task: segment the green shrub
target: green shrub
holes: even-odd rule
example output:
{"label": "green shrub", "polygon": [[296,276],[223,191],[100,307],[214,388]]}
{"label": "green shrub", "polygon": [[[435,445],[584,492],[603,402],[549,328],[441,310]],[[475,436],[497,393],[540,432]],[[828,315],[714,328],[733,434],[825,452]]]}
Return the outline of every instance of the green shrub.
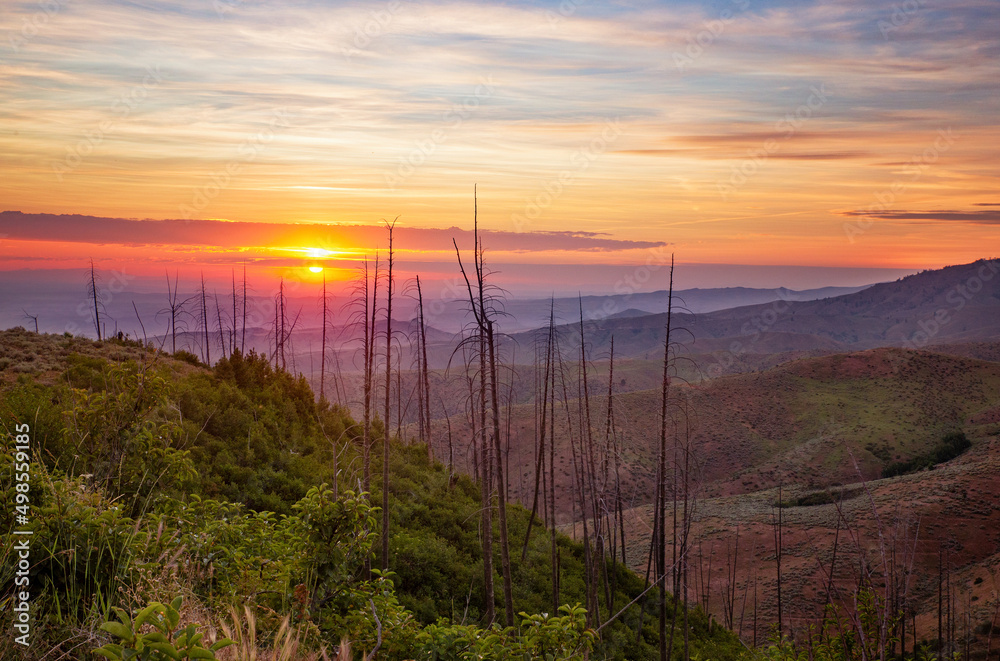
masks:
{"label": "green shrub", "polygon": [[191,352],[184,350],[178,350],[171,355],[176,359],[197,367],[205,367],[206,365],[202,363],[198,356]]}
{"label": "green shrub", "polygon": [[[206,648],[202,643],[204,636],[194,623],[179,629],[181,599],[179,595],[169,605],[153,602],[141,610],[133,620],[123,609],[115,608],[115,612],[120,621],[107,621],[99,628],[119,639],[121,643],[108,643],[93,652],[98,655],[116,661],[125,661],[133,659],[137,661],[179,661],[185,659],[215,659],[215,652],[235,643],[225,637]],[[154,631],[142,633],[143,625],[148,625]]]}
{"label": "green shrub", "polygon": [[911,473],[943,463],[959,456],[972,446],[971,442],[963,432],[955,432],[945,436],[940,444],[930,452],[916,456],[908,461],[894,462],[884,467],[882,471],[882,477],[886,478]]}

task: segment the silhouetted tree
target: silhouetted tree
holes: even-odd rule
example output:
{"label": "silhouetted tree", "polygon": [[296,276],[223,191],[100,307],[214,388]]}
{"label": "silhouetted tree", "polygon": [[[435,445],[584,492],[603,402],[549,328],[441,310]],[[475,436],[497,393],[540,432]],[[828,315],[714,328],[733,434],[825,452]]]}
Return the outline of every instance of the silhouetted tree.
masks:
{"label": "silhouetted tree", "polygon": [[389,242],[388,251],[386,293],[387,297],[386,309],[385,390],[383,426],[383,463],[382,496],[382,568],[384,572],[388,567],[389,553],[389,454],[390,422],[391,366],[392,326],[393,274],[394,253],[393,248],[393,234],[395,219],[390,223],[386,223]]}
{"label": "silhouetted tree", "polygon": [[88,293],[93,302],[94,312],[94,322],[98,340],[102,340],[102,332],[100,319],[101,295],[98,276],[97,276],[93,260],[92,258],[90,261],[90,276],[88,288]]}
{"label": "silhouetted tree", "polygon": [[193,296],[183,299],[179,299],[178,287],[177,281],[178,277],[176,270],[173,285],[170,280],[169,274],[165,272],[167,286],[168,288],[168,307],[158,311],[157,316],[162,314],[167,315],[168,329],[172,343],[171,353],[176,353],[176,339],[178,323],[183,323],[183,317],[190,317],[190,313],[184,308],[195,298]]}
{"label": "silhouetted tree", "polygon": [[38,333],[38,315],[31,315],[22,308],[22,312],[25,318],[32,320],[34,324],[35,333]]}
{"label": "silhouetted tree", "polygon": [[[491,473],[495,470],[498,488],[500,542],[506,624],[513,627],[514,617],[506,506],[506,489],[504,477],[499,416],[497,341],[493,316],[496,312],[492,299],[487,300],[482,246],[478,232],[478,204],[474,196],[474,263],[476,278],[476,294],[464,267],[457,242],[453,239],[461,272],[466,283],[471,308],[476,324],[480,343],[481,401],[482,413],[485,414],[486,403],[485,399],[486,387],[485,379],[488,375],[492,429],[492,439],[487,440],[484,417],[483,424],[484,451],[483,456],[487,486],[489,485]],[[484,510],[488,511],[491,505],[491,497],[484,505]]]}
{"label": "silhouetted tree", "polygon": [[201,297],[201,314],[200,321],[203,332],[204,342],[204,350],[203,354],[206,364],[211,364],[210,356],[209,335],[209,331],[210,325],[207,308],[207,294],[205,284],[204,276],[202,271],[201,276],[200,299]]}

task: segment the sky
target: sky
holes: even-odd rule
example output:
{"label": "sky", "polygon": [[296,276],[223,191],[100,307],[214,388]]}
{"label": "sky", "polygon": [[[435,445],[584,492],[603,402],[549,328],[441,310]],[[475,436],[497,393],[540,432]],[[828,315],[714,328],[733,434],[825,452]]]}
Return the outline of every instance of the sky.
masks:
{"label": "sky", "polygon": [[246,262],[264,277],[316,278],[309,265],[343,281],[363,258],[387,247],[385,222],[396,219],[395,250],[408,272],[454,273],[454,244],[470,250],[475,212],[488,258],[512,279],[542,288],[612,290],[619,278],[657,266],[647,288],[661,288],[670,252],[682,268],[715,264],[716,278],[688,281],[690,285],[808,286],[861,284],[892,275],[995,256],[1000,240],[997,146],[1000,142],[1000,6],[994,0],[793,2],[726,0],[699,2],[324,2],[313,0],[40,0],[5,0],[0,12],[0,269],[73,272],[94,259],[99,268],[152,277],[168,269],[221,277]]}

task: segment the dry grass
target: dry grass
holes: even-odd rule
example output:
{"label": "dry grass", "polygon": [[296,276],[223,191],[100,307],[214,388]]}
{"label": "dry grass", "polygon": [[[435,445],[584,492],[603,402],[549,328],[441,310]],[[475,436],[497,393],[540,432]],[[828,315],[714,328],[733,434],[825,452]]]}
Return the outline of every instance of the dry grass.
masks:
{"label": "dry grass", "polygon": [[[909,542],[899,538],[897,551],[909,545],[915,552],[914,578],[910,586],[920,639],[936,638],[937,570],[939,544],[946,548],[952,571],[951,583],[958,598],[958,633],[963,633],[968,613],[974,626],[990,620],[1000,597],[1000,486],[1000,438],[981,438],[967,454],[927,471],[868,482],[872,501],[861,484],[845,485],[846,499],[840,503],[783,508],[783,586],[786,621],[798,632],[821,617],[827,596],[825,587],[839,527],[839,548],[833,577],[835,590],[849,595],[856,580],[854,573],[861,555],[877,560],[879,522],[874,519],[872,505],[876,508],[887,539],[891,540],[898,523],[908,523]],[[766,635],[766,626],[776,618],[776,574],[772,528],[772,505],[779,499],[777,488],[736,496],[698,499],[692,529],[691,568],[691,601],[709,600],[709,608],[721,621],[728,566],[728,553],[739,529],[740,557],[735,571],[738,614],[743,605],[744,590],[749,590],[742,634],[745,640],[752,640],[753,582],[757,582],[759,617],[758,641]],[[633,536],[629,541],[629,565],[644,574],[650,535],[651,506],[642,506],[625,513]],[[786,502],[810,492],[799,485],[786,485],[780,498]],[[978,645],[984,646],[985,635],[978,635]],[[849,525],[856,538],[844,529]]]}
{"label": "dry grass", "polygon": [[[346,640],[342,641],[335,655],[331,657],[327,654],[325,648],[315,651],[305,650],[304,640],[311,635],[307,627],[291,627],[288,615],[282,620],[271,645],[267,646],[258,640],[256,617],[249,607],[244,606],[242,613],[236,608],[231,608],[229,621],[224,621],[219,625],[223,636],[236,642],[235,644],[225,648],[216,655],[220,661],[331,661],[331,659],[350,659],[350,645]],[[216,633],[213,629],[207,637],[215,641]]]}
{"label": "dry grass", "polygon": [[18,327],[0,331],[0,385],[15,382],[20,374],[31,374],[39,383],[52,384],[69,366],[70,356],[76,355],[120,362],[132,360],[140,362],[152,359],[162,362],[181,375],[200,368],[171,358],[168,354],[142,347],[133,342],[120,342],[116,340],[95,341],[84,337],[48,334],[38,334]]}

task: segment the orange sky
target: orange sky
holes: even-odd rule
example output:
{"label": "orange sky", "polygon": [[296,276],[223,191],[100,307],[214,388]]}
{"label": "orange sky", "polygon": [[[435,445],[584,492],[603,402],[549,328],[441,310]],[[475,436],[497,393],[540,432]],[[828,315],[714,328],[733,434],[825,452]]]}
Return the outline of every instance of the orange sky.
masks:
{"label": "orange sky", "polygon": [[[566,264],[566,284],[587,264],[640,265],[672,249],[685,263],[930,268],[992,256],[1000,242],[1000,199],[996,196],[1000,61],[993,29],[1000,10],[985,0],[894,13],[857,0],[839,3],[632,3],[633,7],[570,3],[323,3],[177,2],[157,6],[104,0],[88,3],[7,2],[0,37],[0,192],[4,209],[33,214],[82,214],[40,234],[21,227],[16,217],[0,221],[0,269],[80,267],[90,258],[154,273],[172,267],[221,271],[248,259],[278,269],[308,261],[308,255],[278,249],[319,247],[334,251],[341,267],[385,243],[377,225],[399,216],[401,258],[438,263],[452,259],[451,227],[471,228],[473,185],[479,185],[479,220],[491,258],[504,263]],[[103,235],[113,219],[216,219],[273,225],[301,223],[281,236],[243,224],[215,227],[224,238],[206,244],[196,223],[164,236]],[[369,227],[347,231],[328,224]]]}

